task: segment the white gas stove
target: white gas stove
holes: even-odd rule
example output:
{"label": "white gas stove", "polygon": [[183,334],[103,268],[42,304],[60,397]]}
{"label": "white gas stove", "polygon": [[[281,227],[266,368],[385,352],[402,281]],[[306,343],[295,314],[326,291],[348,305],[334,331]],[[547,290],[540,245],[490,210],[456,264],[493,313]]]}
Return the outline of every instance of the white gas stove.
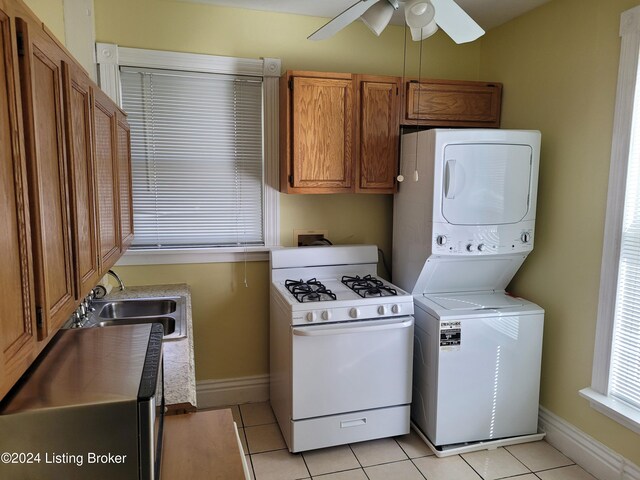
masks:
{"label": "white gas stove", "polygon": [[271,252],[271,323],[270,327],[271,403],[289,450],[294,452],[408,433],[412,375],[413,299],[411,295],[377,276],[377,246],[323,246],[280,249]]}

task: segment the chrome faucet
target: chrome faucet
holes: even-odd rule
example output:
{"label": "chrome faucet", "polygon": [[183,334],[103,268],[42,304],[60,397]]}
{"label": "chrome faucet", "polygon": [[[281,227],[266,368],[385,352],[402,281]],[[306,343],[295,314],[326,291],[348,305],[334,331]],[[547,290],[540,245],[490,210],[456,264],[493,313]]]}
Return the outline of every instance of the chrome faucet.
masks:
{"label": "chrome faucet", "polygon": [[125,286],[123,282],[116,272],[112,271],[114,270],[109,270],[107,273],[113,276],[118,282],[120,291],[124,291],[125,290]]}

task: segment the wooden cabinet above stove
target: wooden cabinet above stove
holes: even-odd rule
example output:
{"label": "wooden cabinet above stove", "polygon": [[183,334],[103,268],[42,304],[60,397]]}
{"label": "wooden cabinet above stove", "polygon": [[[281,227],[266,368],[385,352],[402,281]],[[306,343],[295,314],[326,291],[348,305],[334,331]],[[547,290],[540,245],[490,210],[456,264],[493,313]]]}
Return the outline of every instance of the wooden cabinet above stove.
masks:
{"label": "wooden cabinet above stove", "polygon": [[281,143],[280,147],[281,191],[287,193],[394,193],[398,159],[400,92],[400,79],[396,77],[368,76],[338,73],[288,71],[281,77],[280,96]]}

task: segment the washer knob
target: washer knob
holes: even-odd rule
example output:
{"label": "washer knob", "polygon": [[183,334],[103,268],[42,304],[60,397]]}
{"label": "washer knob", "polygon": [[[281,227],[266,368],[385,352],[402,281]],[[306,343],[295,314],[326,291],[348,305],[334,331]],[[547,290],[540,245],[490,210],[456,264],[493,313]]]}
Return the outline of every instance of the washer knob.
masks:
{"label": "washer knob", "polygon": [[473,244],[467,244],[466,249],[468,252],[472,252],[473,250]]}
{"label": "washer knob", "polygon": [[531,234],[528,232],[523,232],[520,238],[523,243],[526,243],[530,242],[531,238]]}
{"label": "washer knob", "polygon": [[351,308],[349,312],[349,316],[352,318],[357,318],[360,314],[360,310],[357,308]]}
{"label": "washer knob", "polygon": [[486,248],[484,244],[479,244],[477,248],[480,252],[484,251]]}
{"label": "washer knob", "polygon": [[394,304],[391,308],[392,313],[397,314],[401,312],[401,308],[400,305]]}
{"label": "washer knob", "polygon": [[444,246],[447,242],[447,237],[443,235],[438,235],[436,238],[436,244],[439,246]]}
{"label": "washer knob", "polygon": [[316,319],[316,315],[315,312],[308,312],[305,317],[308,322],[312,322]]}
{"label": "washer knob", "polygon": [[386,306],[382,305],[378,307],[377,311],[379,315],[385,315],[387,312]]}
{"label": "washer knob", "polygon": [[322,312],[321,315],[322,320],[329,320],[331,317],[331,312],[328,310],[326,310]]}

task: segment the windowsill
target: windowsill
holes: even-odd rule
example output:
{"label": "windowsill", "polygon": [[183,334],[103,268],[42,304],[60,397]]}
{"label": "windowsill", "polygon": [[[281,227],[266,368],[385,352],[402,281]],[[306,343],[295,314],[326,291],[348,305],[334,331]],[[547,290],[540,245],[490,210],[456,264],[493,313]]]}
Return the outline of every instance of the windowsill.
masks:
{"label": "windowsill", "polygon": [[129,250],[123,255],[117,263],[116,266],[137,265],[185,264],[228,263],[250,261],[268,261],[270,249],[279,248],[278,246],[243,247],[199,248],[171,249],[161,250],[149,249]]}
{"label": "windowsill", "polygon": [[640,410],[637,409],[623,402],[602,394],[590,388],[586,388],[579,391],[579,394],[590,402],[591,407],[626,427],[630,429],[636,433],[640,434]]}

